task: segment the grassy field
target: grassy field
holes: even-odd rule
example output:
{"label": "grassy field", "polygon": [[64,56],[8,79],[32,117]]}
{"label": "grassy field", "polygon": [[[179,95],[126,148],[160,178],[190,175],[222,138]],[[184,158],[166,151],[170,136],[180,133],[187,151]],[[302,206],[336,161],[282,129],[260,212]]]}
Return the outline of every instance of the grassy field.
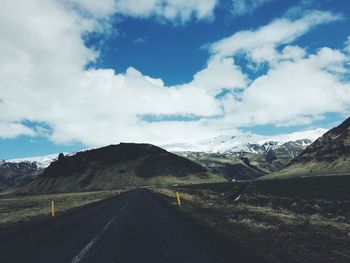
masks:
{"label": "grassy field", "polygon": [[273,263],[311,263],[350,262],[350,189],[350,177],[336,177],[329,178],[324,177],[320,178],[302,178],[287,180],[277,180],[234,183],[205,184],[188,186],[179,188],[154,190],[163,198],[176,206],[175,191],[179,191],[182,199],[182,205],[181,210],[192,215],[233,239],[257,252],[265,261]]}
{"label": "grassy field", "polygon": [[9,196],[8,197],[4,196],[0,197],[0,236],[32,225],[41,222],[51,219],[51,201],[53,200],[55,204],[56,216],[60,216],[62,214],[92,203],[119,195],[123,191],[119,190],[113,190],[109,191],[88,192],[74,193],[55,194],[35,195]]}
{"label": "grassy field", "polygon": [[346,200],[350,199],[350,176],[323,176],[321,177],[311,177],[283,179],[257,180],[248,182],[226,183],[228,182],[209,184],[201,184],[184,186],[178,187],[181,189],[204,189],[216,192],[234,191],[238,192],[246,188],[246,192],[258,194],[291,197],[298,197],[306,199],[320,198],[325,199],[329,199]]}
{"label": "grassy field", "polygon": [[278,179],[300,177],[307,177],[318,176],[316,177],[325,176],[340,176],[345,175],[350,176],[350,159],[346,157],[340,158],[335,161],[331,162],[325,161],[310,161],[306,163],[302,162],[293,164],[289,166],[284,169],[268,174],[260,179]]}

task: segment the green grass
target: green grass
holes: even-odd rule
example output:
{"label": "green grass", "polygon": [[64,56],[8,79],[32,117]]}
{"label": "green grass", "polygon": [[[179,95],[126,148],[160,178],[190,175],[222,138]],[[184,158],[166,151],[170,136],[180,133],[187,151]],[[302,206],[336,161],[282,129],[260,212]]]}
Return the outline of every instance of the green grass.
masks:
{"label": "green grass", "polygon": [[284,169],[278,171],[264,176],[259,179],[282,179],[300,177],[305,177],[338,176],[350,176],[350,163],[349,158],[340,158],[332,162],[324,161],[311,161],[304,163],[296,163],[289,166]]}

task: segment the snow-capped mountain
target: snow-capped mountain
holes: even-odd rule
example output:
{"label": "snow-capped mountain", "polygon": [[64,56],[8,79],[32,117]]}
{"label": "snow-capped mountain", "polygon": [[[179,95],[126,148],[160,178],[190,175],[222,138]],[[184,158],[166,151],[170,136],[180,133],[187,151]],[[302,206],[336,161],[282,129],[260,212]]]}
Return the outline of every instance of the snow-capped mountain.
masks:
{"label": "snow-capped mountain", "polygon": [[[243,164],[250,169],[256,170],[259,174],[274,171],[283,167],[315,140],[328,131],[324,129],[317,129],[308,131],[276,136],[264,136],[248,133],[243,133],[229,136],[225,135],[219,136],[215,138],[189,144],[181,144],[163,145],[162,147],[169,151],[178,152],[182,152],[181,155],[185,157],[190,157],[184,152],[213,153],[217,153],[231,155],[235,155],[238,160],[243,161]],[[58,158],[58,153],[47,155],[27,158],[13,159],[0,161],[0,190],[17,186],[22,184],[31,180]],[[255,153],[257,160],[251,160],[252,157],[245,153]],[[198,162],[204,166],[211,157],[207,155],[203,163]],[[250,162],[259,163],[258,169],[250,164]],[[72,155],[76,153],[63,153],[66,155]],[[193,160],[198,159],[198,156],[194,156]],[[82,151],[88,150],[84,148]]]}
{"label": "snow-capped mountain", "polygon": [[4,161],[0,161],[0,191],[9,188],[19,185],[26,182],[30,181],[32,177],[34,174],[38,169],[37,165],[34,163],[27,162],[23,162],[15,163],[7,162],[3,160]]}
{"label": "snow-capped mountain", "polygon": [[[30,181],[37,177],[41,173],[43,169],[47,168],[52,162],[57,160],[59,153],[55,153],[48,155],[24,158],[11,159],[5,160],[0,160],[0,191],[9,188],[15,187],[21,185]],[[76,154],[76,152],[71,153],[62,153],[69,156]],[[87,148],[86,149],[82,149],[78,152],[90,150],[94,148]]]}
{"label": "snow-capped mountain", "polygon": [[297,142],[305,145],[306,146],[310,144],[325,133],[328,131],[325,129],[319,128],[319,129],[282,135],[270,136],[264,136],[255,134],[247,133],[238,134],[233,136],[223,135],[216,137],[215,138],[189,144],[179,144],[163,145],[163,147],[169,151],[178,152],[184,152],[188,151],[195,152],[220,153],[249,152],[254,153],[258,153],[262,151],[267,151],[271,149],[275,149],[288,142]]}
{"label": "snow-capped mountain", "polygon": [[[57,160],[60,153],[55,153],[47,155],[23,158],[9,159],[1,161],[0,162],[7,163],[27,163],[34,164],[37,166],[37,170],[47,168],[51,163],[52,162]],[[79,151],[70,153],[66,152],[62,152],[65,156],[67,155],[70,156],[76,154],[77,152],[81,152],[93,149],[95,148],[84,148],[80,150]]]}
{"label": "snow-capped mountain", "polygon": [[310,131],[294,133],[285,135],[268,137],[251,134],[241,134],[233,136],[220,136],[213,139],[191,144],[171,145],[166,146],[167,149],[171,149],[178,154],[198,163],[205,167],[212,172],[220,175],[229,179],[242,180],[250,180],[272,172],[278,171],[284,168],[296,157],[306,149],[306,147],[327,131],[324,128]]}
{"label": "snow-capped mountain", "polygon": [[[26,158],[12,159],[7,160],[4,162],[11,163],[29,163],[36,164],[37,168],[39,169],[43,169],[49,166],[51,162],[57,160],[59,152],[54,154],[51,154],[43,156],[30,157]],[[65,155],[68,153],[64,153]]]}
{"label": "snow-capped mountain", "polygon": [[50,154],[50,155],[34,157],[17,159],[3,160],[0,161],[0,191],[9,188],[15,187],[23,184],[32,180],[39,174],[41,170],[49,166],[51,162],[56,160],[59,154]]}

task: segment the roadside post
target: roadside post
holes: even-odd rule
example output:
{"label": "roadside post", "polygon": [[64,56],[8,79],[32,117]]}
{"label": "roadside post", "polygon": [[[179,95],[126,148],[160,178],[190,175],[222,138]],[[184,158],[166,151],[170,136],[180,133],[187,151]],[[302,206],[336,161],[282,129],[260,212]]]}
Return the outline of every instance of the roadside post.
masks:
{"label": "roadside post", "polygon": [[177,202],[179,206],[181,206],[181,202],[178,190],[176,193]]}
{"label": "roadside post", "polygon": [[55,205],[53,199],[51,202],[51,216],[54,217],[55,215]]}

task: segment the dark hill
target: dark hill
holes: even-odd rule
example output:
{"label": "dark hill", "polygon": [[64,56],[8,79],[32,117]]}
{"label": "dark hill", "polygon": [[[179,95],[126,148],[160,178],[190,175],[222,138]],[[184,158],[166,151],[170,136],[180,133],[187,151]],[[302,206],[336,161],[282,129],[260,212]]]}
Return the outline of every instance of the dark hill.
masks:
{"label": "dark hill", "polygon": [[343,122],[343,123],[327,132],[323,136],[318,139],[296,158],[292,160],[291,164],[302,163],[306,163],[311,161],[324,162],[332,162],[336,161],[340,158],[346,158],[350,157],[350,118],[349,118]]}
{"label": "dark hill", "polygon": [[279,177],[312,176],[325,175],[350,175],[350,118],[349,118],[338,126],[330,130],[305,149],[301,154],[291,161],[287,167],[277,173],[269,175],[264,178]]}
{"label": "dark hill", "polygon": [[220,177],[209,173],[205,168],[187,159],[150,144],[122,143],[118,145],[112,145],[96,149],[80,152],[72,156],[59,156],[58,160],[50,164],[50,166],[44,170],[43,174],[31,183],[20,190],[26,192],[69,192],[91,190],[102,190],[132,186],[153,185],[165,185],[183,183],[193,183],[209,181],[223,181]]}

